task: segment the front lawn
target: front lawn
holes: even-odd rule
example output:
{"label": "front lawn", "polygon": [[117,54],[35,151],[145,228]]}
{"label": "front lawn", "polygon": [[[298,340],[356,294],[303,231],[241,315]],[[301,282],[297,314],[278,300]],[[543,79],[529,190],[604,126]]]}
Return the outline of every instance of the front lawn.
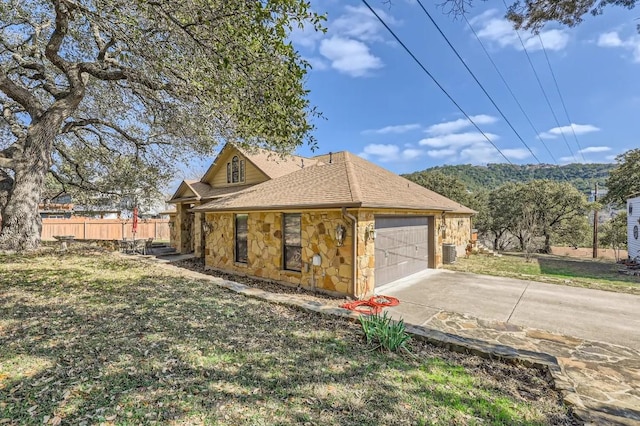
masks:
{"label": "front lawn", "polygon": [[414,356],[380,353],[367,347],[357,324],[323,317],[241,296],[206,281],[195,281],[157,270],[154,265],[109,254],[51,254],[38,256],[0,255],[0,424],[124,424],[324,425],[473,424],[513,425],[574,424],[540,371],[449,352],[416,342],[409,344]]}
{"label": "front lawn", "polygon": [[624,275],[618,272],[623,266],[607,260],[582,259],[553,255],[535,254],[530,262],[526,261],[522,253],[506,253],[501,257],[495,257],[483,255],[472,255],[468,258],[458,257],[454,264],[445,265],[446,269],[464,272],[507,277],[581,287],[640,295],[640,277]]}

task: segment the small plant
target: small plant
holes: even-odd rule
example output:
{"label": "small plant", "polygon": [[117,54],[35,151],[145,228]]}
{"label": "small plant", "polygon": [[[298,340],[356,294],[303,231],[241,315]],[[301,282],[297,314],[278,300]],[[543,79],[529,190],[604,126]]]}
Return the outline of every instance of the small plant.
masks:
{"label": "small plant", "polygon": [[400,349],[406,349],[405,345],[410,339],[410,335],[406,333],[404,321],[401,319],[398,321],[393,321],[386,311],[383,315],[378,314],[372,315],[360,315],[360,321],[367,343],[367,344],[376,345],[376,349],[390,351],[394,352]]}

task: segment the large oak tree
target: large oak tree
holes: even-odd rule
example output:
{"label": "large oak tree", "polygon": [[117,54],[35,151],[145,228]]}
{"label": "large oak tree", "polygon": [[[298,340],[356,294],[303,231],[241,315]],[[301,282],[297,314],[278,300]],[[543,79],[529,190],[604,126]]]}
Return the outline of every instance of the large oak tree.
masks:
{"label": "large oak tree", "polygon": [[48,172],[62,187],[120,196],[143,195],[168,179],[173,164],[182,159],[209,154],[218,142],[231,140],[251,146],[262,146],[286,153],[309,139],[314,112],[308,102],[303,84],[306,66],[286,38],[291,28],[307,21],[318,29],[321,20],[304,0],[6,0],[0,3],[0,211],[2,218],[0,249],[31,250],[39,245],[41,222],[37,211]]}

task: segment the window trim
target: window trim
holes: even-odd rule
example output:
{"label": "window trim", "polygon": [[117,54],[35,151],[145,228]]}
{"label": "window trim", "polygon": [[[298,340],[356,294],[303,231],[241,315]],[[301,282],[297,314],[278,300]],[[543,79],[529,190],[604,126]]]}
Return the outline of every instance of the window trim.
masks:
{"label": "window trim", "polygon": [[[248,214],[234,214],[234,262],[239,264],[248,265]],[[245,217],[246,225],[246,230],[247,234],[245,238],[245,246],[246,254],[245,252],[246,259],[243,261],[239,259],[238,230],[238,217]]]}
{"label": "window trim", "polygon": [[[286,260],[287,248],[299,248],[301,257],[302,251],[302,217],[301,213],[283,213],[282,218],[282,269],[286,271],[297,272],[302,272],[302,259],[300,259],[300,268],[296,269],[288,268]],[[289,216],[297,216],[299,219],[299,228],[298,228],[300,239],[300,245],[286,245],[286,218]]]}

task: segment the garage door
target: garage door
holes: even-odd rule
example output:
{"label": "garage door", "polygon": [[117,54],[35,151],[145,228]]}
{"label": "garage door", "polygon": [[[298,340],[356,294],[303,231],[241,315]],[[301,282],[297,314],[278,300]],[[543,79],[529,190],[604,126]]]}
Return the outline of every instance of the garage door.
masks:
{"label": "garage door", "polygon": [[428,223],[429,217],[375,217],[376,234],[375,245],[375,285],[378,287],[428,268]]}

